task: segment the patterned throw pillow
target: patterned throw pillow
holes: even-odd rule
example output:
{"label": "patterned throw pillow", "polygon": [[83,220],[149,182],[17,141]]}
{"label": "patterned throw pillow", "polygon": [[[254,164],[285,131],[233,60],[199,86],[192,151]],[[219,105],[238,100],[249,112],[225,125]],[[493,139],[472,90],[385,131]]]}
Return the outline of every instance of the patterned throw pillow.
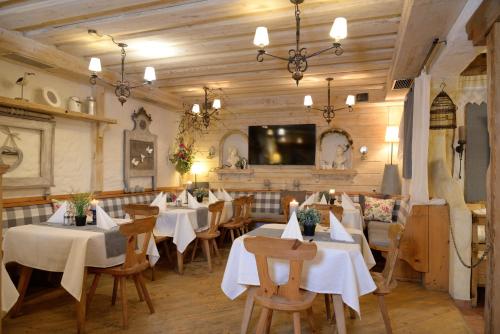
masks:
{"label": "patterned throw pillow", "polygon": [[365,201],[364,218],[367,220],[374,220],[391,223],[392,219],[392,214],[395,203],[395,199],[379,199],[366,196]]}

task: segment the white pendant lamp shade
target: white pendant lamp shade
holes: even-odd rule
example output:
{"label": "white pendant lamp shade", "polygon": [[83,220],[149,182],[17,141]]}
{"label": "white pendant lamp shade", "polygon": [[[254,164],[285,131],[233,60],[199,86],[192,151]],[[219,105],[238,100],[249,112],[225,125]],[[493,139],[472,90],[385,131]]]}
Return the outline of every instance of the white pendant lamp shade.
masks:
{"label": "white pendant lamp shade", "polygon": [[152,67],[146,67],[145,69],[144,76],[144,80],[149,82],[154,81],[156,80],[155,69]]}
{"label": "white pendant lamp shade", "polygon": [[347,20],[343,17],[337,17],[334,21],[331,31],[330,30],[330,35],[334,40],[338,41],[346,38],[347,36]]}
{"label": "white pendant lamp shade", "polygon": [[101,72],[102,70],[100,59],[95,57],[92,57],[90,60],[88,69],[92,72]]}
{"label": "white pendant lamp shade", "polygon": [[346,99],[346,105],[351,106],[355,105],[355,96],[353,95],[348,95]]}
{"label": "white pendant lamp shade", "polygon": [[399,142],[399,127],[397,126],[387,126],[386,131],[385,138],[385,142],[390,143],[395,143]]}
{"label": "white pendant lamp shade", "polygon": [[221,100],[219,99],[214,99],[213,103],[212,104],[212,108],[215,109],[220,109],[221,107]]}
{"label": "white pendant lamp shade", "polygon": [[194,104],[192,108],[192,112],[196,114],[200,113],[200,108],[199,104]]}
{"label": "white pendant lamp shade", "polygon": [[269,45],[269,40],[268,31],[266,27],[257,27],[255,34],[253,44],[261,48],[263,48],[268,45]]}
{"label": "white pendant lamp shade", "polygon": [[304,106],[309,107],[311,107],[313,105],[313,101],[311,95],[306,95],[304,98]]}

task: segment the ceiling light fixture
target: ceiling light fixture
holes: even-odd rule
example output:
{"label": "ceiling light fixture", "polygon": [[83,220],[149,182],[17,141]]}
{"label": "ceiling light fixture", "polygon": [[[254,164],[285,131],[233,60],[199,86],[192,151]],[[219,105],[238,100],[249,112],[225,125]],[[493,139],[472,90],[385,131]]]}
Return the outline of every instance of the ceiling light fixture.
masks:
{"label": "ceiling light fixture", "polygon": [[321,109],[312,107],[313,103],[312,97],[309,95],[304,96],[304,105],[308,111],[312,109],[315,110],[322,111],[324,117],[328,124],[333,120],[335,116],[335,112],[340,110],[347,109],[351,112],[353,111],[353,106],[355,103],[355,99],[354,95],[348,95],[345,104],[348,106],[336,109],[331,104],[331,87],[330,85],[333,78],[327,78],[328,86],[328,105]]}
{"label": "ceiling light fixture", "polygon": [[267,27],[258,27],[255,34],[253,44],[259,47],[257,55],[257,61],[262,63],[264,59],[264,55],[283,60],[288,62],[288,71],[292,73],[292,77],[298,85],[308,67],[308,59],[330,50],[334,50],[334,54],[338,56],[342,55],[343,51],[340,40],[347,38],[347,20],[342,17],[338,17],[335,19],[330,32],[330,36],[334,39],[333,45],[325,49],[313,53],[309,55],[307,53],[307,49],[300,46],[300,12],[299,5],[305,0],[290,0],[291,3],[295,5],[296,33],[296,44],[295,49],[290,49],[288,53],[288,57],[284,57],[276,56],[267,52],[264,48],[269,44],[269,39]]}
{"label": "ceiling light fixture", "polygon": [[131,90],[146,85],[151,85],[156,79],[155,71],[153,67],[146,67],[144,74],[144,82],[141,84],[132,86],[129,81],[125,80],[125,64],[126,52],[125,48],[129,46],[124,43],[116,42],[114,38],[110,35],[101,35],[95,30],[89,28],[88,34],[95,37],[101,38],[105,36],[109,37],[114,44],[121,48],[121,68],[120,79],[115,83],[111,83],[101,78],[99,78],[97,73],[102,71],[100,59],[96,57],[92,57],[90,60],[88,69],[91,71],[90,82],[92,85],[96,85],[98,79],[114,87],[115,87],[115,94],[118,98],[119,102],[123,105],[131,95]]}
{"label": "ceiling light fixture", "polygon": [[192,114],[190,115],[197,118],[195,119],[200,119],[205,129],[209,127],[211,121],[219,111],[222,107],[220,98],[215,98],[214,90],[207,87],[203,87],[204,93],[204,101],[203,105],[197,104],[193,104],[190,109],[190,110],[186,112]]}

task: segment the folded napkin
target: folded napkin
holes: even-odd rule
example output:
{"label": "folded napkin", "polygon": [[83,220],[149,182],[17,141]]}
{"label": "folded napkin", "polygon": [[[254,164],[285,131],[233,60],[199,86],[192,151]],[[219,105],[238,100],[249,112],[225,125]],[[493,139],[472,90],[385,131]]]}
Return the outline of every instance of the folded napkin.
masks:
{"label": "folded napkin", "polygon": [[220,200],[224,200],[224,194],[222,190],[220,189],[222,188],[218,188],[215,195],[216,195],[216,197]]}
{"label": "folded napkin", "polygon": [[351,235],[347,232],[343,226],[338,220],[332,212],[330,210],[330,236],[332,240],[345,241],[350,242],[354,242],[354,240]]}
{"label": "folded napkin", "polygon": [[219,200],[217,196],[215,196],[209,189],[208,199],[209,197],[209,203],[212,204],[218,201]]}
{"label": "folded napkin", "polygon": [[356,209],[354,204],[352,200],[346,193],[342,193],[341,198],[341,205],[343,209],[348,210],[354,210]]}
{"label": "folded napkin", "polygon": [[324,194],[321,199],[320,204],[328,204],[327,200],[326,199]]}
{"label": "folded napkin", "polygon": [[308,197],[299,207],[299,209],[303,210],[305,206],[314,204],[317,200],[318,193],[314,193]]}
{"label": "folded napkin", "polygon": [[114,220],[98,205],[96,207],[96,223],[97,227],[98,227],[105,230],[109,230],[113,228],[118,226]]}
{"label": "folded napkin", "polygon": [[299,224],[296,213],[294,212],[293,212],[281,236],[282,239],[299,239],[297,240],[303,241],[303,239]]}
{"label": "folded napkin", "polygon": [[233,201],[233,198],[229,195],[225,189],[222,190],[223,194],[224,201]]}
{"label": "folded napkin", "polygon": [[186,202],[186,190],[183,190],[177,197],[177,199],[180,199],[184,205]]}
{"label": "folded napkin", "polygon": [[61,204],[61,205],[56,211],[48,220],[47,222],[50,223],[63,224],[64,222],[64,218],[65,214],[68,210],[68,202],[66,201]]}
{"label": "folded napkin", "polygon": [[195,209],[202,207],[204,206],[196,200],[192,195],[188,193],[188,208]]}
{"label": "folded napkin", "polygon": [[151,202],[150,206],[157,206],[161,212],[166,210],[166,199],[167,195],[162,192],[161,193],[157,195],[155,199]]}

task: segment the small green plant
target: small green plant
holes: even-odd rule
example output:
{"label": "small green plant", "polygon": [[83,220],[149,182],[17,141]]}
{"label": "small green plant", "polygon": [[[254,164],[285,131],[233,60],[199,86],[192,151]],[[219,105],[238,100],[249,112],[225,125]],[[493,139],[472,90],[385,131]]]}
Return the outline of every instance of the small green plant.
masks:
{"label": "small green plant", "polygon": [[199,197],[204,197],[208,196],[208,190],[205,188],[198,188],[193,191],[193,195],[198,198]]}
{"label": "small green plant", "polygon": [[92,194],[88,193],[78,193],[71,195],[71,201],[73,205],[75,212],[75,216],[79,217],[86,216],[87,211],[92,197]]}
{"label": "small green plant", "polygon": [[304,225],[314,225],[319,224],[321,220],[321,216],[318,210],[317,210],[313,208],[307,208],[302,210],[298,210],[297,215],[297,217],[300,223]]}

